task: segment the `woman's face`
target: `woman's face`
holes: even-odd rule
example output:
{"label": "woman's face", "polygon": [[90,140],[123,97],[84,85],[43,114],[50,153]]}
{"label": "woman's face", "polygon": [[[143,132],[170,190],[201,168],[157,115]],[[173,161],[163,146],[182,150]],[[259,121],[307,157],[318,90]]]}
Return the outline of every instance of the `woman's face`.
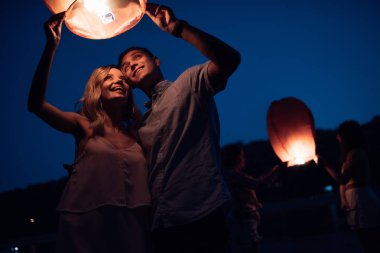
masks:
{"label": "woman's face", "polygon": [[120,70],[115,68],[111,68],[104,80],[101,89],[101,98],[103,102],[111,100],[120,99],[126,100],[127,99],[130,92],[131,92],[131,88],[126,82],[121,71]]}

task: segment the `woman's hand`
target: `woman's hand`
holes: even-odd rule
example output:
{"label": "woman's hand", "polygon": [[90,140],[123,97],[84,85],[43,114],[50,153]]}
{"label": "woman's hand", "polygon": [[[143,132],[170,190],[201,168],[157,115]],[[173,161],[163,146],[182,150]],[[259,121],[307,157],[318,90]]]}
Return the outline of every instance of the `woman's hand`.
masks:
{"label": "woman's hand", "polygon": [[47,42],[56,47],[59,43],[61,38],[61,33],[63,20],[65,16],[65,12],[61,12],[52,16],[49,20],[44,23],[45,34],[47,39]]}
{"label": "woman's hand", "polygon": [[317,165],[319,165],[319,166],[324,168],[328,167],[329,163],[328,162],[323,156],[319,155],[317,155]]}

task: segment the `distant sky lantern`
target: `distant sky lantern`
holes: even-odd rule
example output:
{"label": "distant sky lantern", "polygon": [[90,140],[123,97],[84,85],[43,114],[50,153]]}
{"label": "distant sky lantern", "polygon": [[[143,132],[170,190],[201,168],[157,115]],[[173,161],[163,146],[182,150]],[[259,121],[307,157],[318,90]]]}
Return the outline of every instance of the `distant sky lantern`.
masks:
{"label": "distant sky lantern", "polygon": [[146,0],[78,0],[74,1],[60,0],[44,0],[48,8],[55,14],[66,10],[65,21],[66,25],[70,31],[79,36],[90,39],[106,39],[114,37],[134,27],[141,19],[144,15],[146,4]]}
{"label": "distant sky lantern", "polygon": [[289,97],[276,101],[272,102],[267,113],[267,128],[270,142],[274,151],[282,162],[288,162],[288,166],[300,165],[312,160],[316,160],[316,153],[314,121],[311,111],[308,108],[301,100],[293,97]]}

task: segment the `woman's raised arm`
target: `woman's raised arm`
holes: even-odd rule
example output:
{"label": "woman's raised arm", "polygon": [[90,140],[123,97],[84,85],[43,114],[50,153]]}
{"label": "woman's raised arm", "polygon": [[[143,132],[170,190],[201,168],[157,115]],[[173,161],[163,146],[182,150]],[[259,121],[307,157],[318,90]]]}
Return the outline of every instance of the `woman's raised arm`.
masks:
{"label": "woman's raised arm", "polygon": [[48,84],[49,75],[55,52],[60,42],[61,36],[62,25],[65,13],[63,12],[51,17],[44,25],[45,32],[47,41],[45,47],[34,75],[29,93],[28,104],[28,110],[34,113],[54,128],[61,131],[69,133],[76,134],[79,129],[79,121],[83,117],[76,113],[72,112],[63,112],[46,101],[45,96]]}

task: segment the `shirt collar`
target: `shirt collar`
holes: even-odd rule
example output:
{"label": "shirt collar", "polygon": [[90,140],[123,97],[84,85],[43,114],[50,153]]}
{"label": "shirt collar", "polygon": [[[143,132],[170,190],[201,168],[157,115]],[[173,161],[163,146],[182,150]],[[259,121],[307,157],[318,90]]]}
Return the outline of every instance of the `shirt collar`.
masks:
{"label": "shirt collar", "polygon": [[149,109],[150,109],[152,105],[152,101],[155,100],[164,93],[165,90],[169,87],[172,82],[167,80],[163,80],[154,86],[152,90],[152,100],[149,101],[144,103],[144,106]]}

